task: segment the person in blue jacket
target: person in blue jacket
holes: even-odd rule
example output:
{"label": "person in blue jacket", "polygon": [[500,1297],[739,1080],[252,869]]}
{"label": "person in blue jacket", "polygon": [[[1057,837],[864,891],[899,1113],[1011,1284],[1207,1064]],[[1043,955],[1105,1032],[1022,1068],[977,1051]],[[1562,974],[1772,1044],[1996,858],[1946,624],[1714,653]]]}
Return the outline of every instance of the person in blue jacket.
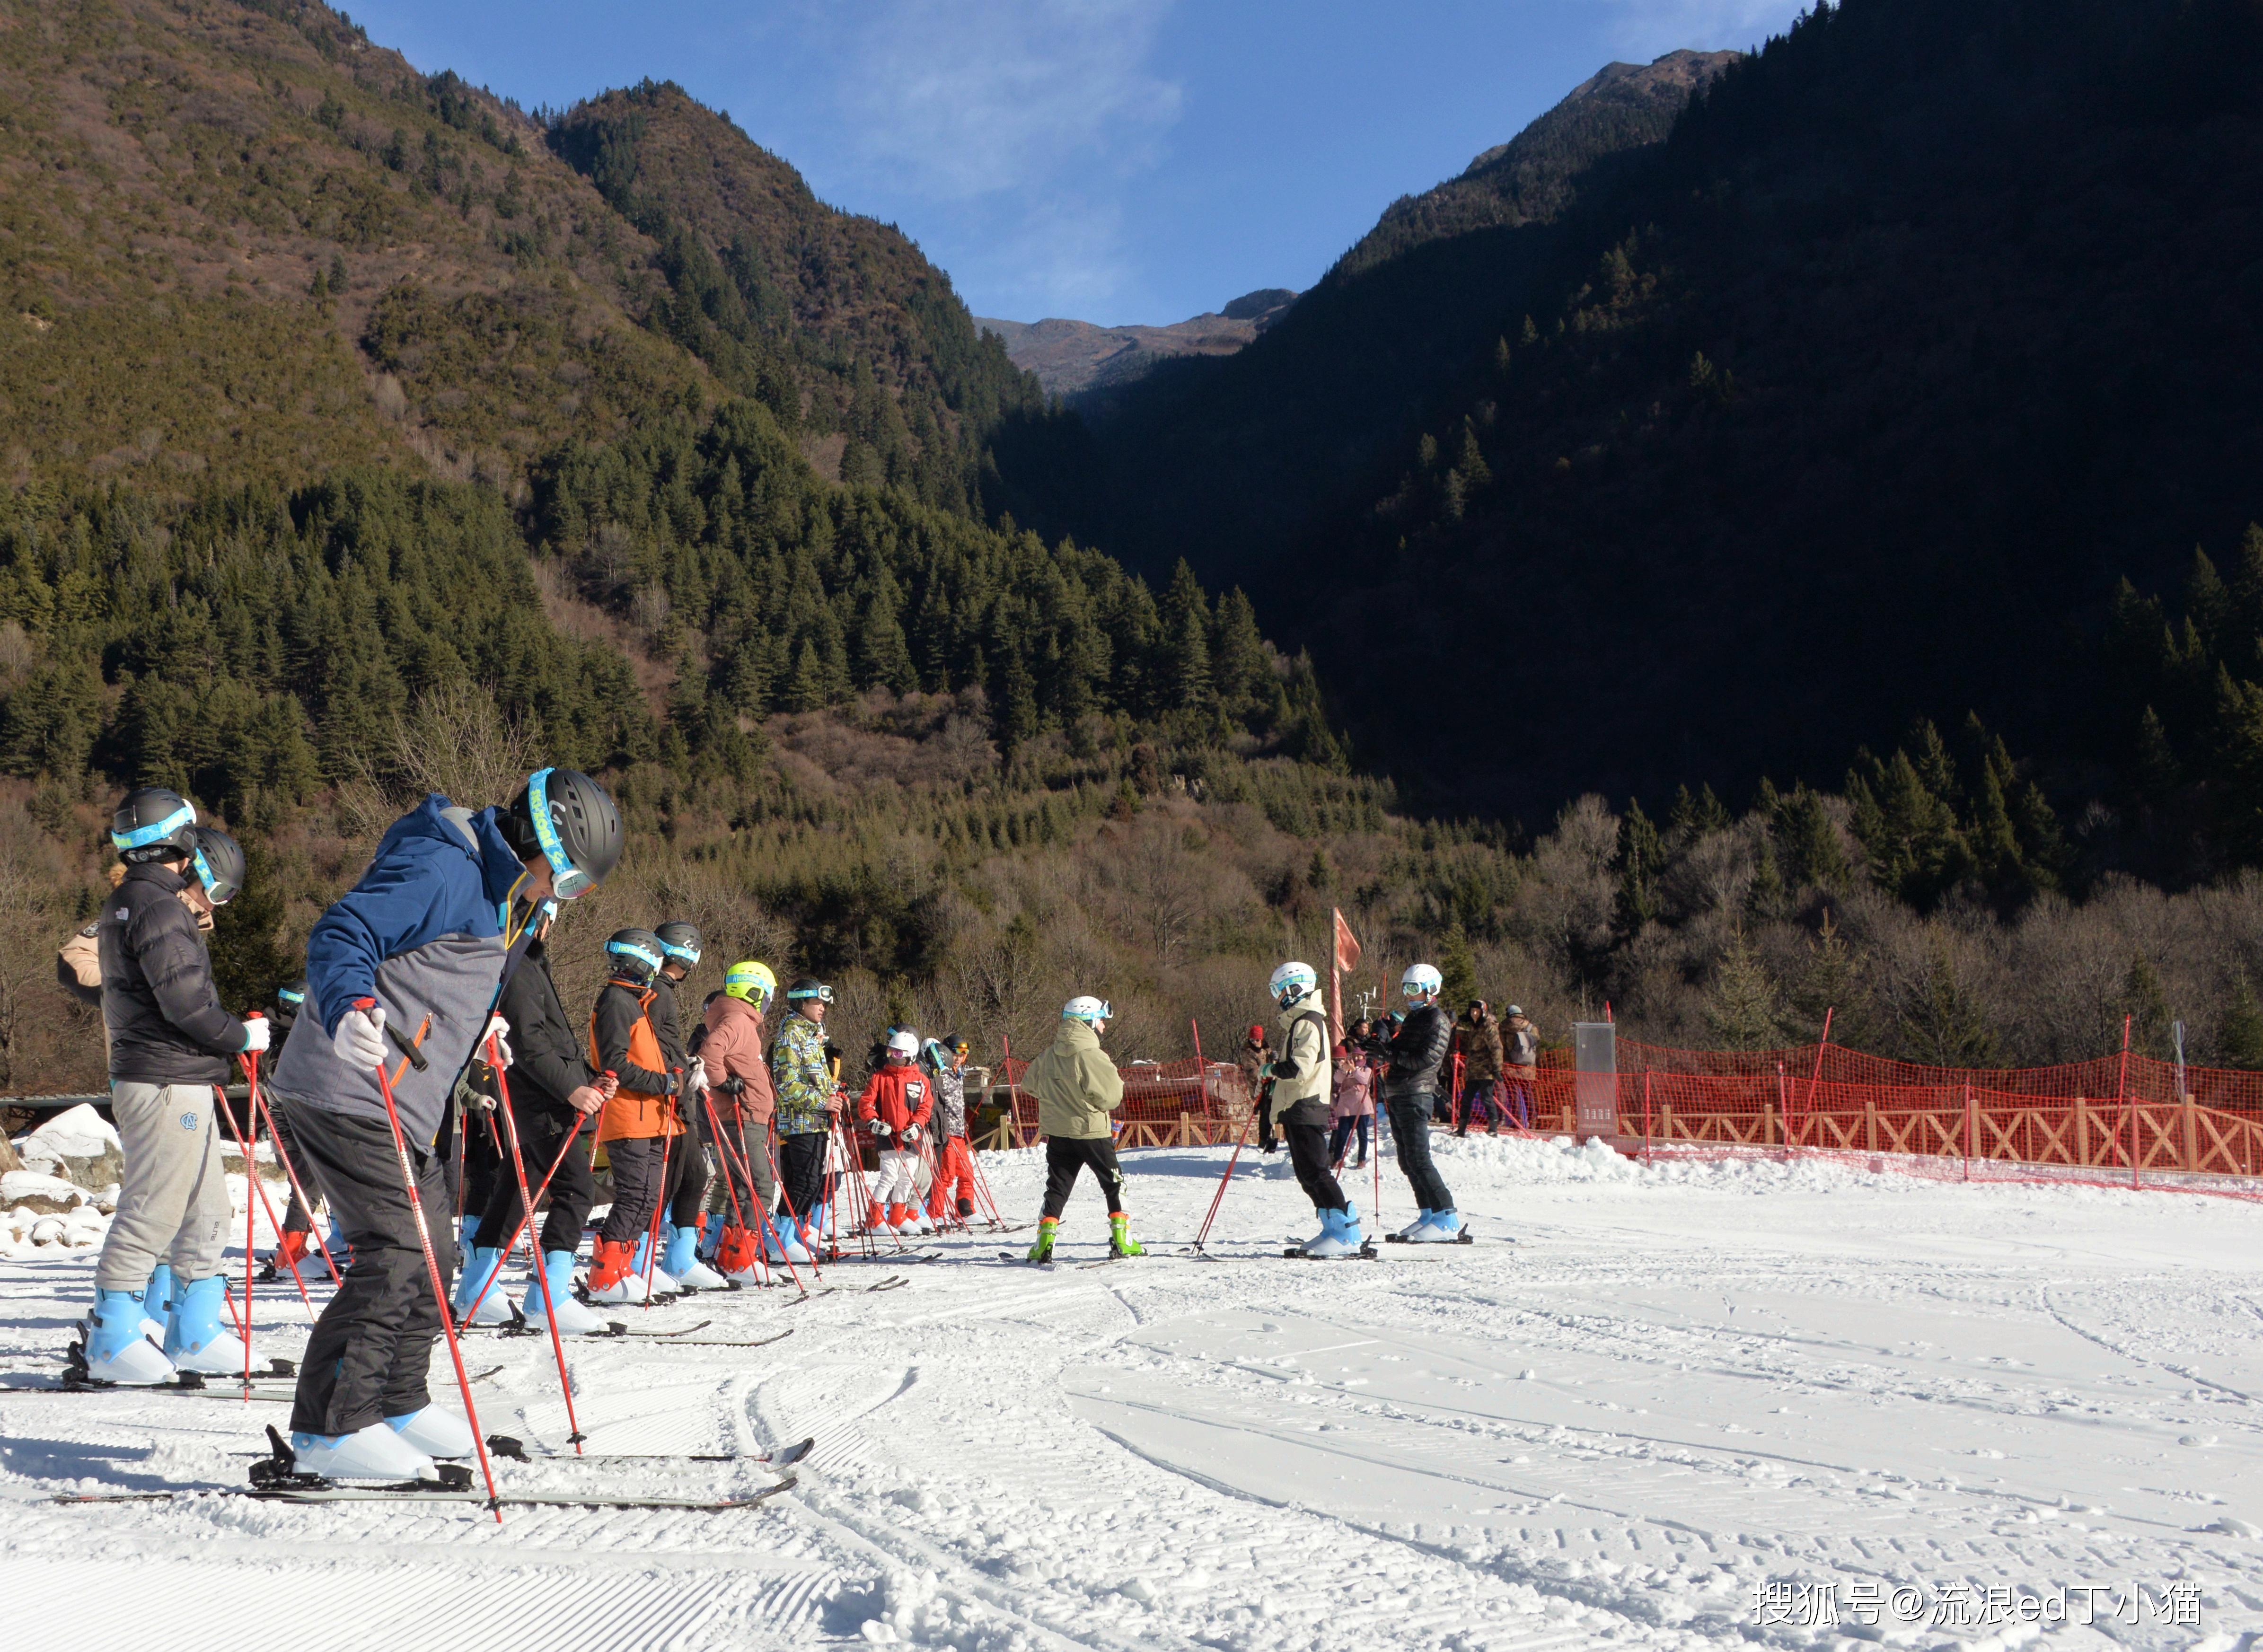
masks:
{"label": "person in blue jacket", "polygon": [[353,1260],[315,1328],[300,1369],[292,1418],[292,1451],[301,1471],[336,1476],[398,1479],[431,1474],[433,1457],[469,1454],[474,1444],[466,1420],[432,1405],[426,1383],[434,1338],[443,1331],[377,1070],[384,1065],[444,1285],[456,1261],[441,1136],[456,1080],[491,1029],[508,1034],[494,1010],[508,969],[524,948],[527,921],[546,898],[572,899],[601,882],[619,859],[623,832],[618,809],[598,783],[575,770],[539,769],[508,805],[472,812],[436,793],[387,829],[362,878],[315,922],[307,941],[304,1016],[267,1083],[298,1150],[300,1166],[327,1198]]}

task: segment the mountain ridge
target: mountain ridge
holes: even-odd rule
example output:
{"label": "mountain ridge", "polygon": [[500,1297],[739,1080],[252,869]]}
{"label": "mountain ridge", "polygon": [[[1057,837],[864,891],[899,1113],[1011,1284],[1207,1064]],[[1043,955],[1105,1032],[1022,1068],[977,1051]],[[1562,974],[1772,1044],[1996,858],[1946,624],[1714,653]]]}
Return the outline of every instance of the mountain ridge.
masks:
{"label": "mountain ridge", "polygon": [[1159,362],[1181,356],[1227,356],[1246,346],[1283,314],[1298,296],[1292,289],[1258,289],[1214,310],[1168,325],[1120,324],[1111,326],[1052,316],[1030,323],[978,316],[974,325],[999,335],[1015,365],[1034,374],[1047,394],[1074,400],[1081,393],[1127,384],[1150,372]]}

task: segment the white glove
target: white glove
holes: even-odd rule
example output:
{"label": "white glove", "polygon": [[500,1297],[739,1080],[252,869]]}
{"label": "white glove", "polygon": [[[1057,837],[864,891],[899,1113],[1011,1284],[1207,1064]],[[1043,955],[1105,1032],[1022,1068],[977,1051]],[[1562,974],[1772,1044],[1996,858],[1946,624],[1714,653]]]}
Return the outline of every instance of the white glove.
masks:
{"label": "white glove", "polygon": [[487,1057],[488,1041],[492,1039],[495,1045],[494,1055],[488,1064],[499,1070],[508,1069],[515,1059],[508,1038],[511,1028],[504,1017],[497,1014],[492,1016],[480,1041],[480,1050],[483,1057]]}
{"label": "white glove", "polygon": [[875,1137],[886,1137],[890,1133],[889,1129],[882,1120],[876,1118],[869,1122],[868,1129]]}
{"label": "white glove", "polygon": [[922,1133],[920,1128],[915,1125],[907,1127],[901,1134],[901,1139],[907,1145],[915,1145],[919,1142]]}
{"label": "white glove", "polygon": [[690,1064],[689,1082],[690,1089],[696,1091],[710,1088],[710,1082],[703,1058],[695,1057]]}
{"label": "white glove", "polygon": [[388,1050],[383,1036],[386,1013],[380,1005],[368,1010],[351,1009],[340,1021],[334,1035],[334,1050],[340,1061],[348,1066],[365,1069],[383,1064]]}
{"label": "white glove", "polygon": [[254,1017],[245,1021],[245,1041],[242,1048],[243,1053],[258,1053],[266,1051],[270,1048],[271,1035],[271,1024],[263,1017]]}

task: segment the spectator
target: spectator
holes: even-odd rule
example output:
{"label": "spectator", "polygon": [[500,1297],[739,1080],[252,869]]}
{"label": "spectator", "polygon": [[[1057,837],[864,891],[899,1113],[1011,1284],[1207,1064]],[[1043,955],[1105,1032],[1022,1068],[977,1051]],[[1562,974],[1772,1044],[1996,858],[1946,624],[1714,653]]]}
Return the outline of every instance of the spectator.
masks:
{"label": "spectator", "polygon": [[1276,1151],[1278,1144],[1265,1097],[1270,1086],[1269,1070],[1275,1057],[1264,1026],[1253,1023],[1235,1057],[1253,1106],[1258,1109],[1261,1150],[1269,1154]]}
{"label": "spectator", "polygon": [[1463,1089],[1455,1134],[1465,1137],[1473,1117],[1482,1110],[1488,1135],[1497,1134],[1495,1090],[1502,1071],[1502,1042],[1500,1028],[1484,999],[1472,1000],[1455,1028],[1455,1050],[1462,1058]]}
{"label": "spectator", "polygon": [[1536,1028],[1518,1006],[1511,1005],[1507,1009],[1507,1080],[1503,1086],[1506,1098],[1505,1114],[1512,1110],[1517,1128],[1529,1130],[1536,1098],[1536,1063],[1540,1045]]}
{"label": "spectator", "polygon": [[1348,1040],[1337,1045],[1334,1053],[1331,1155],[1333,1171],[1343,1170],[1346,1147],[1356,1128],[1359,1144],[1359,1156],[1353,1168],[1363,1168],[1367,1165],[1374,1112],[1374,1074],[1367,1051]]}

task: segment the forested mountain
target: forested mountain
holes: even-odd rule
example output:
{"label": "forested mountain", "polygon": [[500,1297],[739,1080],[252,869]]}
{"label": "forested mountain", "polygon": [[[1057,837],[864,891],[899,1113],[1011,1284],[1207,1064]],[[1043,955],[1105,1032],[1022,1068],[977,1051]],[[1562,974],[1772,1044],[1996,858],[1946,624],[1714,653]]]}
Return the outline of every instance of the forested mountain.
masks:
{"label": "forested mountain", "polygon": [[[1633,149],[1663,140],[1688,95],[1732,54],[1679,52],[1645,68],[1615,64],[1578,88],[1508,145],[1479,156],[1461,177],[1393,205],[1372,231],[1247,349],[1229,358],[1167,361],[1128,386],[1085,397],[1074,414],[1026,416],[1011,422],[998,444],[1003,478],[992,494],[1028,520],[1103,543],[1134,566],[1158,570],[1182,553],[1233,579],[1265,581],[1298,537],[1371,502],[1375,471],[1499,335],[1504,295],[1528,291],[1554,244],[1546,229],[1582,191],[1601,187]],[[1282,600],[1275,623],[1301,626],[1308,621],[1309,593]]]}
{"label": "forested mountain", "polygon": [[[1666,141],[1586,170],[1552,224],[1480,227],[1403,250],[1307,296],[1264,340],[1230,361],[1175,365],[1087,433],[1104,478],[1168,473],[1184,482],[1100,540],[1137,560],[1164,544],[1249,585],[1267,622],[1312,645],[1367,754],[1433,800],[1544,814],[1580,784],[1652,798],[1701,774],[1741,790],[1763,772],[1835,780],[1857,741],[1891,742],[1920,713],[1954,723],[1976,709],[2023,752],[2046,754],[2071,804],[2112,793],[2146,703],[2101,703],[2100,634],[2117,578],[2166,591],[2198,543],[2223,560],[2263,509],[2263,338],[2255,323],[2263,261],[2263,15],[2251,0],[1851,1],[1818,10],[1703,90]],[[2129,863],[2187,877],[2222,862],[2207,846],[2174,867],[2133,845]],[[2211,735],[2185,734],[2178,762],[2201,756]]]}

